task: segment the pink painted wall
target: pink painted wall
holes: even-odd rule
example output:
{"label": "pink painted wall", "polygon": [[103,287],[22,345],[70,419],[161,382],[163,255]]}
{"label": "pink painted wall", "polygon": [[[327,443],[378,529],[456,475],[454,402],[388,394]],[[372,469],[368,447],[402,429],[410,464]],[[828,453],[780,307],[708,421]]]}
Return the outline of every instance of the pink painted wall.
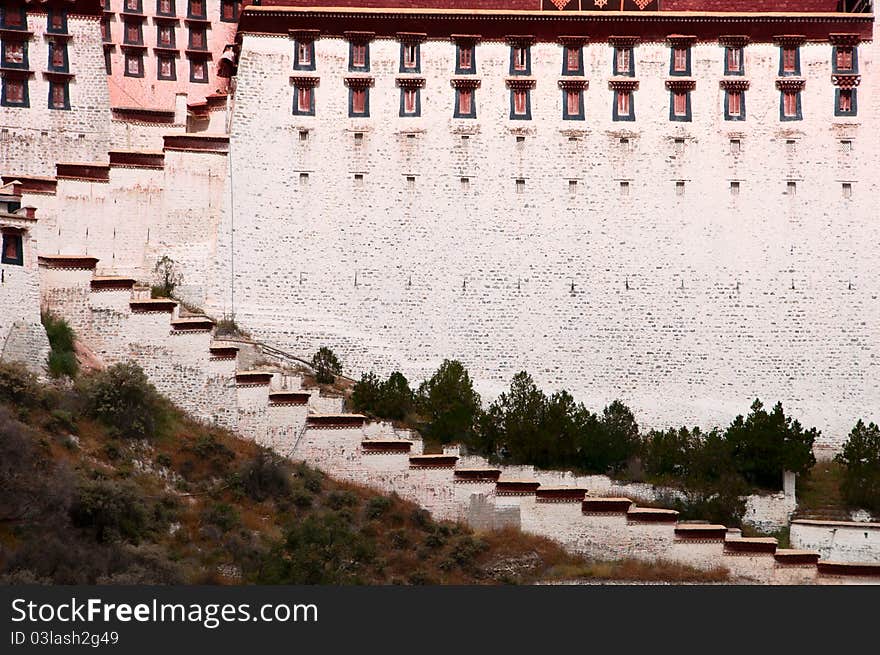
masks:
{"label": "pink painted wall", "polygon": [[[169,110],[174,110],[176,94],[188,93],[187,103],[199,102],[219,88],[220,84],[216,76],[217,63],[225,45],[234,41],[237,23],[220,21],[221,0],[204,0],[207,12],[206,22],[191,22],[188,18],[188,0],[174,0],[175,17],[172,21],[156,17],[157,0],[141,0],[141,13],[125,10],[127,0],[105,0],[104,20],[109,29],[109,45],[105,37],[105,51],[109,50],[111,73],[108,78],[111,106]],[[188,55],[190,28],[206,27],[206,48],[211,53],[207,63],[208,82],[190,82],[191,61]],[[126,21],[136,21],[141,23],[143,48],[130,50],[143,53],[143,77],[125,76],[125,53],[127,49],[124,42]],[[170,26],[174,32],[175,71],[176,80],[158,79],[157,33],[160,24]],[[144,16],[137,21],[138,14]]]}

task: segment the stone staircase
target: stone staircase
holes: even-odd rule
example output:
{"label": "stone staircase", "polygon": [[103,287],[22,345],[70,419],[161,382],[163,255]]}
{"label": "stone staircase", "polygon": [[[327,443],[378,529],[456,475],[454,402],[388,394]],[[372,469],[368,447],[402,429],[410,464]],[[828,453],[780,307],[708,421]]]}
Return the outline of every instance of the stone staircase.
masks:
{"label": "stone staircase", "polygon": [[396,493],[421,505],[439,519],[462,520],[481,530],[509,526],[557,540],[571,551],[603,559],[633,558],[670,560],[703,569],[728,568],[735,579],[752,583],[801,584],[880,583],[880,566],[821,561],[817,552],[778,548],[773,538],[746,538],[722,525],[680,522],[674,510],[638,507],[630,498],[593,496],[586,487],[549,485],[504,468],[460,466],[456,447],[439,454],[425,454],[419,435],[344,410],[342,398],[323,397],[319,390],[304,388],[302,376],[276,352],[272,364],[259,357],[260,344],[214,337],[214,323],[207,315],[182,314],[176,300],[149,297],[150,291],[128,276],[95,276],[97,258],[78,255],[46,255],[39,257],[42,305],[67,320],[105,365],[131,360],[137,361],[157,388],[198,420],[217,423],[293,459],[305,461],[338,478]]}

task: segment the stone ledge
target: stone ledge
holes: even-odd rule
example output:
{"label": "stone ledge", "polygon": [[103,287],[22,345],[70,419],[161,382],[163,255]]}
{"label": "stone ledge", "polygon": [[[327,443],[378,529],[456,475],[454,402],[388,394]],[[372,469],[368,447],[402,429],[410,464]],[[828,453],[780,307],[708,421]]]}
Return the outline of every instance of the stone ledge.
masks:
{"label": "stone ledge", "polygon": [[414,455],[409,458],[409,462],[410,468],[429,469],[452,469],[458,460],[458,456],[441,454],[431,454],[427,455]]}
{"label": "stone ledge", "polygon": [[612,513],[627,514],[633,503],[631,499],[624,497],[606,497],[604,498],[587,498],[582,501],[582,512],[589,514],[608,514]]}
{"label": "stone ledge", "polygon": [[311,395],[308,391],[290,391],[284,390],[282,391],[270,391],[269,396],[269,400],[270,406],[284,406],[288,405],[301,406],[307,405]]}
{"label": "stone ledge", "polygon": [[83,270],[94,270],[99,259],[94,257],[81,255],[38,255],[38,265],[45,268],[54,269]]}

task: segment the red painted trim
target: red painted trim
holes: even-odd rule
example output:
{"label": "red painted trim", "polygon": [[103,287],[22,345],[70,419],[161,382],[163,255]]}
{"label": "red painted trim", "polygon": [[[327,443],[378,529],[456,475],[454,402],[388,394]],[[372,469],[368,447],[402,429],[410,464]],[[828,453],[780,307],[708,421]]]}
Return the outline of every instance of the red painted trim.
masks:
{"label": "red painted trim", "polygon": [[630,499],[624,498],[587,498],[582,501],[582,512],[587,513],[619,513],[623,514],[627,513],[633,503]]}
{"label": "red painted trim", "polygon": [[156,152],[110,151],[109,153],[110,167],[117,167],[140,168],[151,169],[162,169],[164,166],[164,153]]}
{"label": "red painted trim", "polygon": [[501,469],[456,469],[454,473],[455,479],[462,480],[496,482],[501,474]]}
{"label": "red painted trim", "polygon": [[57,187],[57,181],[55,178],[33,177],[14,175],[3,175],[1,179],[5,185],[16,180],[21,184],[16,185],[18,192],[36,193],[55,194]]}
{"label": "red painted trim", "polygon": [[304,406],[308,404],[311,394],[305,391],[274,391],[269,393],[269,401],[271,405],[291,405]]}
{"label": "red painted trim", "polygon": [[363,450],[372,453],[392,453],[405,454],[411,452],[412,442],[400,440],[362,440],[361,445]]}
{"label": "red painted trim", "polygon": [[669,34],[688,34],[701,41],[717,41],[720,36],[737,32],[748,33],[754,42],[775,42],[780,34],[790,30],[809,40],[828,42],[831,33],[851,32],[866,40],[872,40],[873,18],[872,14],[762,14],[733,12],[721,14],[678,14],[669,12],[631,13],[616,14],[609,12],[560,12],[524,11],[513,13],[502,11],[441,11],[429,8],[424,11],[400,11],[382,8],[364,11],[355,8],[331,11],[301,8],[276,10],[264,7],[249,7],[243,12],[239,25],[239,33],[288,34],[291,30],[320,29],[322,36],[344,37],[353,23],[380,38],[395,39],[398,32],[424,32],[428,39],[453,40],[451,34],[480,34],[483,40],[508,41],[511,31],[532,36],[536,42],[557,42],[560,34],[589,37],[592,42],[634,40],[665,42]]}
{"label": "red painted trim", "polygon": [[59,179],[76,179],[85,181],[100,182],[109,182],[109,164],[93,163],[58,163],[56,166],[56,177]]}
{"label": "red painted trim", "polygon": [[94,270],[99,259],[94,257],[74,255],[38,255],[38,265],[45,268],[54,269],[69,269]]}
{"label": "red painted trim", "polygon": [[229,136],[209,135],[182,134],[178,135],[164,135],[164,150],[174,150],[227,153],[229,145]]}
{"label": "red painted trim", "polygon": [[134,278],[112,277],[94,278],[90,281],[90,288],[94,291],[100,291],[117,290],[130,291],[136,282]]}

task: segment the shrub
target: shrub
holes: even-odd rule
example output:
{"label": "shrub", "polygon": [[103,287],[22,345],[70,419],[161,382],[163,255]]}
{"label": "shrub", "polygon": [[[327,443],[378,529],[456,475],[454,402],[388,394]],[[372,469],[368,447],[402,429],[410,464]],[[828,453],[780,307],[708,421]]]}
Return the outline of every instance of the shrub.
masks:
{"label": "shrub", "polygon": [[128,483],[100,480],[84,482],[78,487],[77,496],[70,510],[71,519],[74,525],[91,533],[98,543],[122,541],[137,543],[150,531],[149,511],[139,496],[135,487]]}
{"label": "shrub", "polygon": [[147,378],[143,371],[137,364],[130,362],[117,364],[102,372],[96,373],[89,377],[83,385],[83,394],[87,401],[87,410],[89,414],[103,423],[115,433],[128,438],[153,438],[164,430],[170,418],[168,406]]}
{"label": "shrub", "polygon": [[867,509],[874,512],[880,512],[880,428],[874,423],[865,424],[860,419],[851,432],[841,452],[834,459],[844,467],[841,489],[842,496],[850,505]]}
{"label": "shrub", "polygon": [[45,422],[45,428],[49,431],[58,434],[64,432],[72,434],[77,434],[77,429],[76,422],[71,412],[61,409],[53,409],[50,413],[49,419]]}
{"label": "shrub", "polygon": [[25,369],[21,364],[0,362],[0,401],[9,403],[19,407],[35,407],[40,403],[41,397],[40,389],[36,377]]}
{"label": "shrub", "polygon": [[254,458],[246,462],[238,476],[240,486],[251,499],[261,502],[269,498],[281,498],[289,496],[291,491],[290,476],[281,458],[268,454],[264,451],[260,451]]}
{"label": "shrub", "polygon": [[474,390],[467,370],[460,362],[453,360],[445,360],[431,378],[420,385],[417,402],[418,407],[426,422],[422,429],[427,437],[442,443],[461,441],[466,443],[474,441],[475,431],[481,412],[480,397]]}
{"label": "shrub", "polygon": [[151,287],[152,297],[172,297],[176,287],[182,283],[183,276],[178,269],[176,262],[166,255],[158,259],[154,267],[154,273],[157,280],[157,284]]}
{"label": "shrub", "polygon": [[48,359],[48,369],[51,376],[57,378],[64,376],[74,378],[78,372],[79,366],[76,358],[74,345],[75,335],[69,324],[63,319],[44,311],[41,315],[41,320],[47,334],[51,349]]}
{"label": "shrub", "polygon": [[816,463],[811,448],[820,433],[814,428],[805,431],[798,421],[785,416],[781,403],[777,403],[769,414],[759,399],[755,399],[748,417],[737,416],[725,432],[725,438],[730,442],[733,461],[736,468],[748,482],[765,488],[780,489],[782,482],[782,472],[786,470],[804,474]]}
{"label": "shrub", "polygon": [[341,364],[332,350],[326,347],[321,347],[315,354],[312,359],[311,365],[315,371],[317,382],[323,384],[332,384],[335,380],[336,376],[341,374],[342,370]]}
{"label": "shrub", "polygon": [[375,519],[380,517],[385,514],[387,510],[391,507],[391,501],[388,497],[382,496],[376,496],[371,498],[367,505],[366,513],[368,518]]}
{"label": "shrub", "polygon": [[239,526],[241,522],[238,511],[233,507],[226,503],[217,503],[212,505],[203,512],[202,517],[203,522],[210,525],[214,525],[221,529],[223,532],[227,532]]}

